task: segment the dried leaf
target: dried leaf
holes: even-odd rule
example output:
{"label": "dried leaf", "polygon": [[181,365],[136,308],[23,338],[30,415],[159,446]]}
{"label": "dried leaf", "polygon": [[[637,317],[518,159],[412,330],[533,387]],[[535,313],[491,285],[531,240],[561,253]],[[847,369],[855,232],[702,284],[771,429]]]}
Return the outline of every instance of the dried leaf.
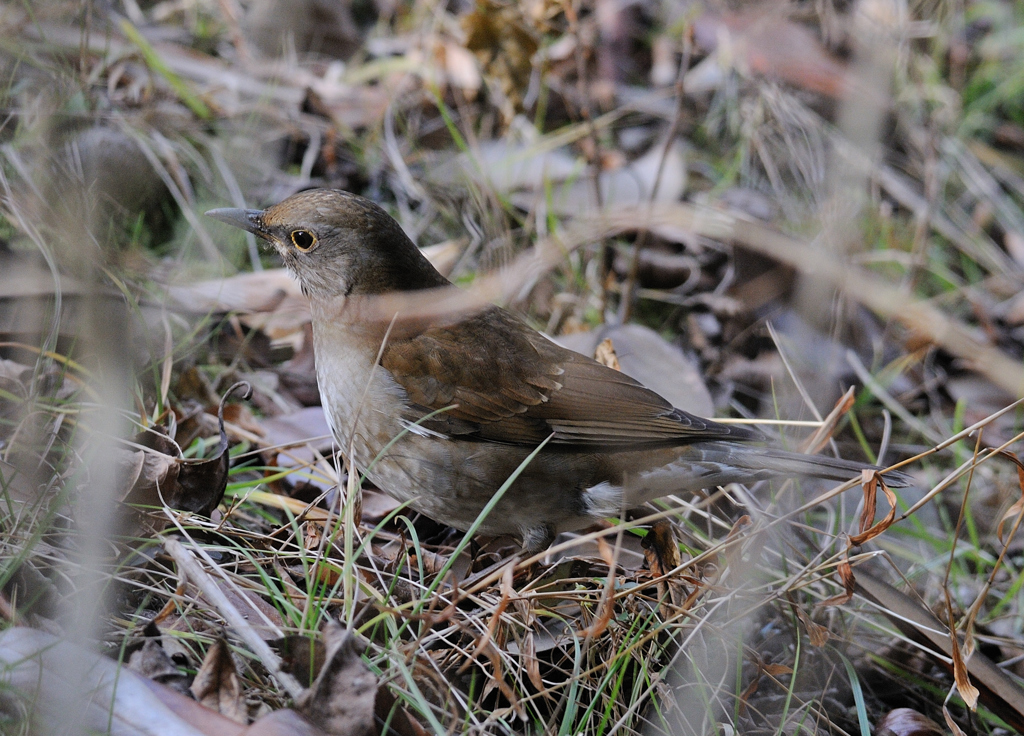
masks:
{"label": "dried leaf", "polygon": [[979,691],[971,682],[960,647],[959,641],[956,635],[956,625],[949,594],[947,589],[945,595],[946,608],[949,626],[950,645],[949,649],[952,659],[954,681],[958,692],[971,711],[976,710],[979,695]]}
{"label": "dried leaf", "polygon": [[313,683],[320,672],[327,655],[327,649],[322,639],[301,635],[290,635],[267,642],[281,655],[283,669],[297,678],[304,686],[308,687]]}
{"label": "dried leaf", "polygon": [[822,423],[811,436],[801,443],[800,451],[809,454],[817,454],[825,447],[832,435],[840,419],[848,413],[855,403],[855,390],[852,385],[847,391],[836,403],[833,409],[824,419]]}
{"label": "dried leaf", "polygon": [[469,99],[473,99],[473,95],[480,90],[482,83],[480,68],[477,58],[466,49],[451,42],[446,42],[441,47],[443,55],[443,64],[449,84],[462,90]]}
{"label": "dried leaf", "polygon": [[[659,520],[653,524],[641,543],[647,567],[655,577],[662,577],[680,566],[681,558],[678,545],[674,536],[672,524],[666,520]],[[670,619],[674,613],[673,608],[679,610],[682,603],[684,590],[678,580],[667,579],[657,582],[657,591],[660,604],[660,613],[664,621]]]}
{"label": "dried leaf", "polygon": [[523,646],[520,655],[521,661],[523,661],[530,681],[539,692],[545,692],[546,688],[541,677],[539,665],[539,661],[536,655],[536,648],[535,639],[533,631],[527,630],[523,638]]}
{"label": "dried leaf", "polygon": [[603,365],[618,371],[622,370],[611,339],[606,337],[598,345],[594,353],[595,360]]}
{"label": "dried leaf", "polygon": [[956,724],[948,710],[947,706],[943,704],[943,715],[946,723],[953,735],[954,736],[967,736],[963,730]]}
{"label": "dried leaf", "polygon": [[248,720],[239,677],[227,643],[223,638],[217,638],[209,649],[194,679],[190,689],[196,700],[205,706],[239,723],[245,724]]}
{"label": "dried leaf", "polygon": [[222,500],[227,481],[230,460],[227,452],[228,441],[223,418],[224,401],[237,389],[244,386],[251,393],[248,383],[237,383],[224,394],[218,413],[220,438],[213,457],[200,459],[184,458],[177,444],[165,433],[155,428],[147,429],[135,437],[135,444],[147,449],[124,453],[121,463],[122,481],[122,499],[129,504],[152,506],[166,505],[172,508],[209,516]]}
{"label": "dried leaf", "polygon": [[142,647],[131,654],[127,663],[128,668],[142,676],[171,688],[178,692],[184,693],[188,692],[188,678],[172,661],[163,647],[160,638],[160,633],[154,625],[150,624],[146,631],[146,639]]}
{"label": "dried leaf", "polygon": [[[895,494],[885,485],[877,471],[866,469],[862,471],[862,486],[864,494],[863,508],[860,525],[860,533],[851,537],[850,542],[851,546],[860,546],[885,532],[895,522],[897,500]],[[884,519],[872,526],[876,511],[876,503],[877,489],[880,485],[890,505],[889,512]]]}
{"label": "dried leaf", "polygon": [[879,735],[887,730],[895,736],[942,736],[943,732],[942,727],[933,720],[927,717],[918,711],[911,708],[897,708],[887,713],[877,722],[874,732]]}
{"label": "dried leaf", "polygon": [[[699,45],[709,50],[723,49],[719,56],[720,64],[727,61],[741,71],[780,80],[798,87],[834,98],[841,98],[848,89],[846,66],[830,56],[815,35],[803,26],[771,12],[756,9],[750,11],[719,16],[707,12],[697,20],[694,27],[695,37]],[[699,91],[687,83],[687,93]]]}
{"label": "dried leaf", "polygon": [[477,643],[471,655],[467,657],[458,670],[459,674],[465,672],[477,659],[483,653],[491,647],[495,633],[501,618],[505,611],[514,592],[513,586],[514,564],[508,564],[503,571],[500,584],[501,597],[494,609],[486,628],[477,639]]}
{"label": "dried leaf", "polygon": [[844,593],[825,600],[817,604],[818,607],[834,606],[843,605],[851,600],[856,586],[856,581],[849,563],[849,548],[853,545],[848,545],[844,552],[843,559],[838,563],[837,570],[844,588]]}
{"label": "dried leaf", "polygon": [[[15,563],[8,569],[7,578],[2,587],[3,594],[19,615],[33,613],[51,619],[57,618],[61,609],[62,595],[57,586],[44,574],[36,560],[31,557],[27,557],[19,563]],[[0,480],[4,480],[1,473]],[[4,465],[0,464],[0,470]]]}
{"label": "dried leaf", "polygon": [[612,547],[600,536],[597,540],[599,552],[602,558],[608,566],[607,580],[601,596],[600,610],[594,622],[587,628],[579,632],[579,636],[590,639],[600,636],[607,628],[614,615],[615,605],[614,589],[615,575],[615,558]]}
{"label": "dried leaf", "polygon": [[822,647],[828,642],[830,635],[827,628],[812,621],[810,617],[797,605],[792,606],[798,618],[805,628],[811,645],[817,647]]}
{"label": "dried leaf", "polygon": [[333,736],[368,736],[375,733],[374,705],[377,689],[377,679],[362,660],[360,656],[364,648],[355,634],[344,630],[332,620],[325,628],[324,633],[327,655],[325,663],[312,686],[302,696],[296,704],[300,712],[316,725]]}
{"label": "dried leaf", "polygon": [[487,77],[495,81],[511,108],[502,111],[510,121],[513,114],[521,109],[524,87],[521,81],[530,77],[532,70],[533,57],[540,45],[538,35],[524,14],[524,7],[517,3],[505,4],[489,0],[478,0],[476,9],[462,17],[461,24],[467,35],[466,47],[477,55]]}
{"label": "dried leaf", "polygon": [[268,714],[262,717],[254,723],[244,732],[244,736],[325,736],[324,732],[295,711],[290,709],[282,709]]}
{"label": "dried leaf", "polygon": [[605,338],[612,339],[621,371],[658,393],[679,408],[699,416],[711,416],[714,411],[714,403],[696,361],[677,346],[670,343],[652,329],[638,324],[607,326],[588,332],[579,332],[557,337],[556,342],[583,354],[594,354],[598,343]]}
{"label": "dried leaf", "polygon": [[[1001,543],[1006,544],[1007,542],[1003,538],[1005,522],[1009,520],[1017,517],[1024,513],[1024,465],[1016,455],[1007,451],[1000,451],[1000,455],[1010,460],[1015,464],[1018,474],[1018,481],[1021,491],[1021,497],[1008,508],[1001,517],[997,526],[997,536]],[[1018,521],[1014,526],[1015,530],[1020,522]]]}
{"label": "dried leaf", "polygon": [[15,626],[0,634],[0,667],[4,672],[5,697],[21,699],[33,715],[34,733],[108,733],[137,736],[163,736],[168,733],[219,736],[244,736],[244,728],[179,693],[120,666],[113,660],[68,643],[42,631]]}
{"label": "dried leaf", "polygon": [[375,702],[375,713],[378,723],[390,723],[389,731],[381,736],[428,736],[427,731],[418,721],[411,717],[405,708],[399,706],[397,701],[388,688],[379,686]]}

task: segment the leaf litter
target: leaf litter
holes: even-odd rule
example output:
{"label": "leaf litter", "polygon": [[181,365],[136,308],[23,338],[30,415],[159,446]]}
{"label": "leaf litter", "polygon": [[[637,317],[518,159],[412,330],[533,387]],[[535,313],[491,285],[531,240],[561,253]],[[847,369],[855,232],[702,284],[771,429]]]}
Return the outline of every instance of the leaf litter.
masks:
{"label": "leaf litter", "polygon": [[[0,655],[31,698],[2,712],[50,731],[63,715],[44,654],[22,670],[23,653],[53,648],[121,683],[104,713],[164,712],[119,662],[164,641],[161,675],[191,683],[210,733],[234,733],[238,723],[333,733],[505,732],[670,733],[847,732],[911,722],[993,733],[1020,725],[1019,479],[1014,474],[1020,388],[1021,123],[1013,99],[994,105],[991,91],[1007,83],[992,54],[1013,58],[1009,4],[969,8],[958,26],[922,7],[756,7],[737,14],[699,7],[691,17],[652,3],[483,3],[459,9],[424,2],[356,4],[324,14],[321,2],[200,3],[124,4],[126,20],[95,7],[4,8],[0,23],[20,42],[2,51],[11,121],[2,128],[0,315],[0,474],[4,520]],[[856,496],[800,482],[672,499],[559,540],[546,554],[522,561],[510,540],[465,540],[346,475],[318,422],[308,312],[293,282],[250,242],[233,241],[197,216],[207,204],[264,205],[308,186],[340,186],[382,201],[471,295],[513,304],[556,338],[611,337],[606,359],[694,396],[703,413],[799,419],[781,438],[867,460],[899,458],[916,474],[918,488],[893,492],[868,475]],[[149,524],[116,528],[101,577],[112,591],[98,637],[82,643],[61,643],[83,589],[75,495],[89,480],[82,436],[118,460],[117,498],[144,507]],[[91,432],[101,381],[82,318],[97,289],[71,267],[84,254],[102,266],[103,295],[135,315],[121,351],[137,363],[117,438]],[[889,114],[892,138],[874,159],[842,108],[852,89]],[[883,18],[897,33],[883,57],[897,67],[892,85],[863,77],[864,23]],[[221,403],[238,380],[253,385],[250,405]],[[650,329],[640,338],[631,326],[600,327],[627,313]],[[114,659],[61,648],[96,645]],[[892,710],[911,702],[919,718]],[[814,407],[836,405],[823,422]]]}

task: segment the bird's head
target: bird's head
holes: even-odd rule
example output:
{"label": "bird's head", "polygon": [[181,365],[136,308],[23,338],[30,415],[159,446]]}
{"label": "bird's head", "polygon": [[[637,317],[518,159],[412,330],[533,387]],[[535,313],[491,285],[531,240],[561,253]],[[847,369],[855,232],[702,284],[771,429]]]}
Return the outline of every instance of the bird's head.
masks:
{"label": "bird's head", "polygon": [[448,281],[438,273],[406,235],[398,223],[380,207],[367,199],[340,190],[316,189],[298,193],[264,210],[216,209],[208,211],[207,215],[250,232],[267,241],[278,251],[287,267],[293,272],[310,298],[328,299],[340,296],[385,294],[397,291],[410,291],[447,285]]}

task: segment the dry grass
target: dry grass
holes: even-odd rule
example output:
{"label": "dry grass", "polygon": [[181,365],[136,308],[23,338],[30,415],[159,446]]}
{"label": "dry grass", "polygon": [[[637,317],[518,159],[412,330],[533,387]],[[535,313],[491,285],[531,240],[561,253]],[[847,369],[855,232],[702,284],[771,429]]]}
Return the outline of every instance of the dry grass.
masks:
{"label": "dry grass", "polygon": [[[1019,19],[1010,5],[954,7],[865,1],[850,11],[827,3],[753,15],[681,17],[642,3],[602,20],[601,4],[484,4],[463,12],[424,0],[388,7],[334,39],[352,54],[342,66],[301,46],[271,59],[235,2],[124,3],[127,19],[61,3],[0,9],[6,121],[0,132],[0,359],[0,611],[5,627],[35,626],[126,660],[155,622],[165,648],[192,670],[226,628],[250,718],[299,700],[308,662],[267,648],[263,640],[314,636],[332,619],[367,643],[362,659],[395,702],[376,711],[395,732],[605,734],[868,733],[899,703],[981,733],[1008,733],[1006,712],[964,707],[966,690],[849,575],[887,579],[923,602],[1017,677],[1021,650],[1020,482],[1011,457],[1021,438],[1019,408],[998,411],[1024,393],[1021,280],[1024,251],[1024,129],[1019,118]],[[307,186],[342,186],[382,201],[421,245],[446,242],[451,278],[470,292],[456,306],[499,300],[526,311],[537,325],[564,335],[630,314],[684,346],[700,363],[721,414],[809,420],[843,456],[876,462],[905,461],[917,482],[874,515],[871,484],[837,489],[796,481],[669,499],[630,518],[563,538],[542,556],[520,560],[509,540],[471,540],[406,511],[344,473],[321,440],[276,446],[268,422],[295,414],[310,389],[300,313],[282,315],[287,298],[249,290],[238,313],[173,303],[167,287],[274,266],[251,242],[209,226],[198,213],[210,206],[267,204]],[[143,511],[123,511],[126,465],[144,428],[165,427],[188,459],[217,456],[216,401],[239,378],[256,385],[253,408],[228,411],[230,468],[223,501],[210,517],[154,503]],[[771,54],[811,29],[831,46],[789,61]],[[818,422],[849,380],[862,386],[832,421]],[[732,31],[732,51],[707,49],[707,36]],[[795,447],[808,431],[798,422],[778,438]],[[24,721],[6,711],[4,729],[28,731]],[[673,73],[654,72],[667,47]]]}

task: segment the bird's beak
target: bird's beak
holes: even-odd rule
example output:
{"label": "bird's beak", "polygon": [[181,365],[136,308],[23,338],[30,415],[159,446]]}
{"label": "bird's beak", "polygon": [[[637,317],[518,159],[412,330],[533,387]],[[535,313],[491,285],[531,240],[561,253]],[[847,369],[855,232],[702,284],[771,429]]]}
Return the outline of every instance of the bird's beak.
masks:
{"label": "bird's beak", "polygon": [[263,211],[252,209],[221,208],[207,211],[206,215],[223,222],[240,228],[256,235],[266,237],[267,232],[263,224]]}

